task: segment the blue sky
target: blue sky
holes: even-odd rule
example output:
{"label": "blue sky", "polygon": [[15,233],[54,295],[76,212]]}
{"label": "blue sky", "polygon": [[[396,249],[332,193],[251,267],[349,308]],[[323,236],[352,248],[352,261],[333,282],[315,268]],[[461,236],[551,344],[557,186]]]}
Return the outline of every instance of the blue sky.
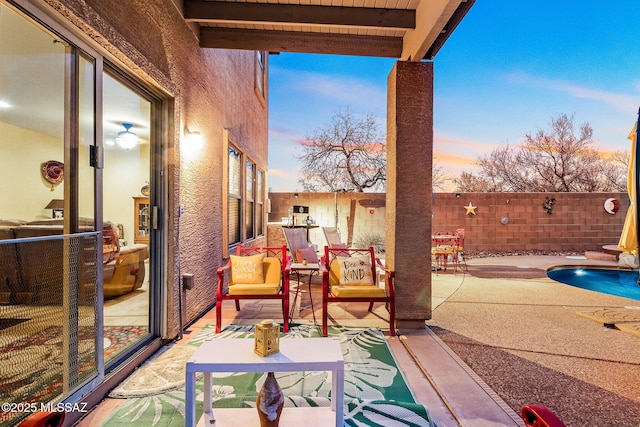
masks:
{"label": "blue sky", "polygon": [[[588,122],[593,128],[597,148],[604,152],[623,151],[629,148],[628,134],[636,120],[640,99],[640,2],[636,0],[619,0],[614,2],[563,0],[514,1],[510,0],[478,0],[434,59],[434,158],[449,177],[457,177],[462,170],[473,171],[472,161],[500,146],[521,144],[525,134],[548,128],[552,118],[564,113],[575,116],[576,126]],[[396,60],[389,59],[284,53],[270,56],[269,105],[269,188],[274,192],[298,191],[298,165],[295,156],[299,149],[299,142],[319,128],[326,126],[337,110],[348,108],[355,113],[372,114],[380,118],[380,130],[385,131],[387,77]]]}

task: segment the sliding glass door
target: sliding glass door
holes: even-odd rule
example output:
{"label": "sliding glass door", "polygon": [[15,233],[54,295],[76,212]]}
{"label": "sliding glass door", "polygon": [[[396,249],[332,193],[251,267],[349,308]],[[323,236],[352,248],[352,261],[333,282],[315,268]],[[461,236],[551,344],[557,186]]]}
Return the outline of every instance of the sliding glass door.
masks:
{"label": "sliding glass door", "polygon": [[[0,1],[0,169],[6,174],[0,181],[0,274],[0,402],[52,402],[68,396],[100,375],[101,346],[99,325],[99,252],[102,242],[100,231],[95,223],[96,193],[95,171],[90,161],[96,133],[96,58],[58,34],[36,23],[18,9]],[[0,413],[0,424],[15,425],[25,413]]]}
{"label": "sliding glass door", "polygon": [[[154,184],[161,173],[151,160],[160,152],[158,138],[153,131],[161,126],[155,118],[161,102],[114,69],[105,66],[102,56],[52,23],[47,27],[5,0],[0,0],[0,170],[4,171],[0,184],[0,307],[0,402],[44,403],[64,399],[79,391],[95,388],[106,372],[115,367],[158,334],[159,304],[155,303],[160,274],[151,266],[161,240],[156,224]],[[17,423],[25,414],[0,414],[0,423]]]}
{"label": "sliding glass door", "polygon": [[103,180],[103,217],[105,236],[112,239],[112,246],[105,247],[104,292],[104,327],[105,347],[105,362],[109,361],[147,336],[150,331],[150,325],[153,290],[150,286],[152,274],[150,251],[152,230],[151,179],[151,119],[152,101],[117,74],[104,73],[103,83],[104,87],[103,104],[104,159]]}

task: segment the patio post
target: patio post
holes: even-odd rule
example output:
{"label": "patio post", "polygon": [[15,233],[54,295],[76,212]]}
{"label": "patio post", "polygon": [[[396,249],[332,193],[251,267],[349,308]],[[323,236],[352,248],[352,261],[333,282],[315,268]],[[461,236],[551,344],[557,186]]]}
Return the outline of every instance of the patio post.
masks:
{"label": "patio post", "polygon": [[396,302],[396,325],[400,328],[424,328],[424,321],[431,318],[431,212],[433,132],[433,62],[411,62],[397,61],[388,78],[387,135],[386,248],[385,253],[386,265],[395,272]]}

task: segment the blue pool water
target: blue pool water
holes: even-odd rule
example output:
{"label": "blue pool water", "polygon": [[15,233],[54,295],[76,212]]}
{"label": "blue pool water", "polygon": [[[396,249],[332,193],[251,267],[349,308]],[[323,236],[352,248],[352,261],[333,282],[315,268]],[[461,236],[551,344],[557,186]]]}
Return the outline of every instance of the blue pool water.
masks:
{"label": "blue pool water", "polygon": [[640,300],[640,285],[638,285],[639,274],[638,270],[628,270],[597,268],[570,267],[551,268],[547,273],[548,277],[556,281],[573,286],[598,292],[639,300]]}

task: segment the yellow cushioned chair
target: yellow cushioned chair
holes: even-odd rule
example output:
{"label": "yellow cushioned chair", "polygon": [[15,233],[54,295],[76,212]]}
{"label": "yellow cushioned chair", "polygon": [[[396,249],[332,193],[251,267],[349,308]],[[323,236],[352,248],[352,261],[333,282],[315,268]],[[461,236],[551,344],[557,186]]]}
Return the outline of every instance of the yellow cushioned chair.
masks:
{"label": "yellow cushioned chair", "polygon": [[[222,320],[222,300],[235,300],[236,311],[240,310],[239,299],[278,299],[282,301],[283,315],[283,331],[288,333],[289,291],[289,278],[287,273],[290,268],[286,254],[286,246],[274,248],[244,247],[239,245],[236,250],[236,255],[232,255],[226,265],[217,270],[218,282],[216,297],[216,333],[220,333]],[[225,290],[225,276],[227,285]]]}
{"label": "yellow cushioned chair", "polygon": [[[372,311],[374,302],[385,302],[389,311],[390,335],[395,335],[395,308],[394,281],[394,272],[384,268],[379,259],[375,258],[373,246],[367,249],[343,248],[330,248],[325,245],[322,269],[322,298],[322,335],[327,337],[328,317],[328,302],[369,302],[369,311]],[[376,265],[385,271],[385,288],[378,286],[376,282]]]}

